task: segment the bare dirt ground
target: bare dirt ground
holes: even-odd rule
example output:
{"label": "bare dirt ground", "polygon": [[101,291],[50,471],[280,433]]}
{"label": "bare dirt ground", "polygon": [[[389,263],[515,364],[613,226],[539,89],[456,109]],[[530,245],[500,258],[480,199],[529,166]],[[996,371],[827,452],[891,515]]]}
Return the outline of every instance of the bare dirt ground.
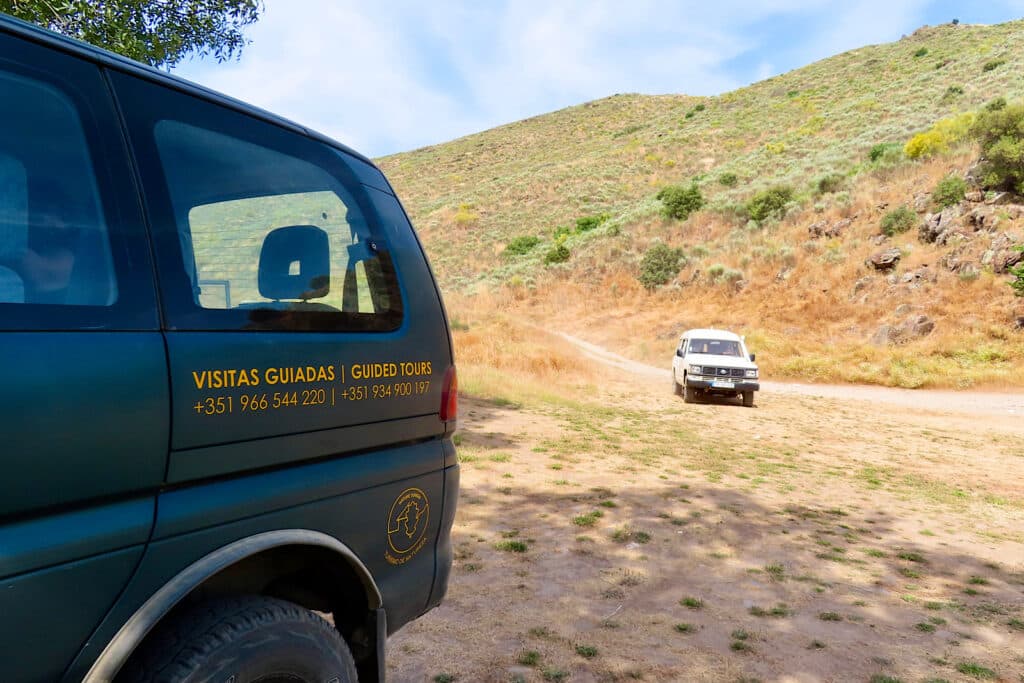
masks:
{"label": "bare dirt ground", "polygon": [[611,363],[590,398],[509,406],[467,398],[461,407],[462,494],[454,534],[456,557],[448,597],[442,605],[389,640],[389,681],[905,681],[1024,681],[1024,409],[1019,395],[937,394],[840,387],[843,393],[769,385],[750,410],[733,401],[688,405],[672,395],[665,370]]}

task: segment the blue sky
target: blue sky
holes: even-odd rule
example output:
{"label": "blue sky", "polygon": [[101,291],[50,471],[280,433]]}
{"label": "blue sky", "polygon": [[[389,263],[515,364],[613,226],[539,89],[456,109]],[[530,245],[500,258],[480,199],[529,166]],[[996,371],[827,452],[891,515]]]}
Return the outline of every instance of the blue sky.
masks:
{"label": "blue sky", "polygon": [[267,0],[264,16],[246,32],[251,41],[238,62],[192,61],[179,65],[177,74],[294,119],[374,157],[435,144],[517,120],[618,93],[716,95],[856,47],[893,41],[925,24],[946,23],[957,17],[962,23],[996,23],[1024,17],[1024,0],[965,2],[914,0],[765,0],[761,1],[551,0],[406,1],[371,3],[354,0]]}

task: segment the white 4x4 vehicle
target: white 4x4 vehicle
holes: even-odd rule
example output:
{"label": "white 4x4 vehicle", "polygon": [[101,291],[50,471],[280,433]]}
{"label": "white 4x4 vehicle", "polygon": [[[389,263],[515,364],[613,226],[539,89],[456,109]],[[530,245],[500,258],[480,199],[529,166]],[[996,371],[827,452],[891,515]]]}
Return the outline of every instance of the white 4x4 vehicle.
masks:
{"label": "white 4x4 vehicle", "polygon": [[697,395],[716,394],[734,397],[741,396],[745,407],[753,406],[754,392],[759,390],[758,371],[754,354],[749,354],[742,338],[730,332],[711,329],[692,329],[682,335],[673,360],[673,383],[675,394],[683,396],[686,403],[693,403]]}

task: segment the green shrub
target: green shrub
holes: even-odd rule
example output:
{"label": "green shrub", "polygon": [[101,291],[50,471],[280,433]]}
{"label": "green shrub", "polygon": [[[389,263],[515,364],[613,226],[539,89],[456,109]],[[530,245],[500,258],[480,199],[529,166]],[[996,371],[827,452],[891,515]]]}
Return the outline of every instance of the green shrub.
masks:
{"label": "green shrub", "polygon": [[[1024,297],[1024,261],[1021,264],[1009,270],[1009,272],[1015,279],[1009,283],[1017,296]],[[1024,246],[1016,247],[1016,250],[1024,253]]]}
{"label": "green shrub", "polygon": [[845,176],[837,173],[832,173],[819,178],[816,184],[816,189],[819,194],[829,194],[837,192],[842,189],[845,183]]}
{"label": "green shrub", "polygon": [[881,232],[888,236],[893,236],[900,233],[906,232],[916,225],[918,218],[916,212],[911,208],[905,205],[901,206],[887,212],[883,217],[880,224]]}
{"label": "green shrub", "polygon": [[1024,101],[994,110],[987,110],[980,113],[971,129],[972,135],[980,141],[982,156],[986,160],[982,170],[982,181],[985,188],[1013,190],[1024,194]]}
{"label": "green shrub", "polygon": [[597,215],[578,218],[576,220],[576,232],[585,232],[594,229],[598,227],[610,218],[609,214],[605,213]]}
{"label": "green shrub", "polygon": [[964,94],[964,89],[958,85],[948,86],[942,98],[942,103],[949,103],[954,99]]}
{"label": "green shrub", "polygon": [[927,55],[928,53],[928,49],[924,47],[920,47],[913,55],[915,58],[919,58]]}
{"label": "green shrub", "polygon": [[527,253],[540,243],[539,237],[529,235],[519,236],[511,240],[506,246],[505,253],[509,255],[523,255]]}
{"label": "green shrub", "polygon": [[704,199],[697,185],[694,183],[687,187],[677,185],[667,186],[661,189],[655,198],[663,202],[662,212],[666,217],[684,220],[692,213],[704,207]]}
{"label": "green shrub", "polygon": [[965,195],[968,188],[966,181],[958,176],[951,175],[944,178],[937,184],[932,194],[933,199],[938,206],[945,208],[959,203],[964,200]]}
{"label": "green shrub", "polygon": [[771,217],[781,219],[786,213],[786,205],[793,199],[794,191],[790,186],[779,185],[757,193],[749,200],[746,206],[748,215],[752,220],[760,222]]}
{"label": "green shrub", "polygon": [[904,152],[909,159],[916,159],[931,156],[949,151],[950,146],[967,138],[971,133],[975,118],[974,113],[967,113],[937,121],[929,130],[913,136],[905,145]]}
{"label": "green shrub", "polygon": [[997,97],[987,103],[984,107],[986,111],[998,111],[1004,109],[1007,105],[1007,100],[1003,97]]}
{"label": "green shrub", "polygon": [[565,262],[569,259],[571,254],[569,249],[565,245],[560,243],[551,248],[544,256],[544,262],[547,264],[552,264]]}
{"label": "green shrub", "polygon": [[888,142],[890,143],[879,143],[871,147],[868,154],[868,157],[871,162],[877,162],[880,160],[893,150],[900,149],[901,144]]}
{"label": "green shrub", "polygon": [[554,229],[553,234],[553,238],[557,241],[563,240],[573,233],[573,229],[571,227],[562,225],[564,226],[558,226]]}
{"label": "green shrub", "polygon": [[608,219],[608,214],[604,213],[594,216],[584,216],[580,218],[577,218],[577,232],[585,232],[588,230],[592,230]]}
{"label": "green shrub", "polygon": [[731,172],[726,172],[719,175],[718,182],[722,185],[726,187],[735,187],[738,183],[738,177],[735,173]]}
{"label": "green shrub", "polygon": [[699,104],[694,107],[694,111],[699,112],[704,111],[706,107],[705,104],[701,103],[702,104]]}
{"label": "green shrub", "polygon": [[652,290],[659,286],[664,284],[677,275],[684,260],[683,250],[679,248],[672,248],[662,243],[658,243],[649,248],[641,260],[638,280],[648,290]]}
{"label": "green shrub", "polygon": [[994,59],[996,60],[991,60],[985,63],[982,68],[984,72],[988,72],[993,70],[1001,66],[1006,63],[1006,59]]}

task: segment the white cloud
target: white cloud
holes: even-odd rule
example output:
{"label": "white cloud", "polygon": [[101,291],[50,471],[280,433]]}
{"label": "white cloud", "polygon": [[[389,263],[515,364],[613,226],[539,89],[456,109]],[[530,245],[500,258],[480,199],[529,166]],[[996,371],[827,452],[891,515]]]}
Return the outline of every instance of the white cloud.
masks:
{"label": "white cloud", "polygon": [[[374,156],[440,142],[522,118],[622,92],[716,94],[764,76],[867,43],[891,40],[919,25],[926,0],[867,0],[845,4],[827,0],[768,0],[756,3],[733,0],[674,2],[667,0],[497,0],[477,3],[456,1],[364,3],[353,0],[267,0],[265,15],[247,32],[252,40],[240,62],[228,64],[192,63],[179,68],[178,73],[306,124]],[[800,35],[776,35],[794,17],[805,22]]]}

